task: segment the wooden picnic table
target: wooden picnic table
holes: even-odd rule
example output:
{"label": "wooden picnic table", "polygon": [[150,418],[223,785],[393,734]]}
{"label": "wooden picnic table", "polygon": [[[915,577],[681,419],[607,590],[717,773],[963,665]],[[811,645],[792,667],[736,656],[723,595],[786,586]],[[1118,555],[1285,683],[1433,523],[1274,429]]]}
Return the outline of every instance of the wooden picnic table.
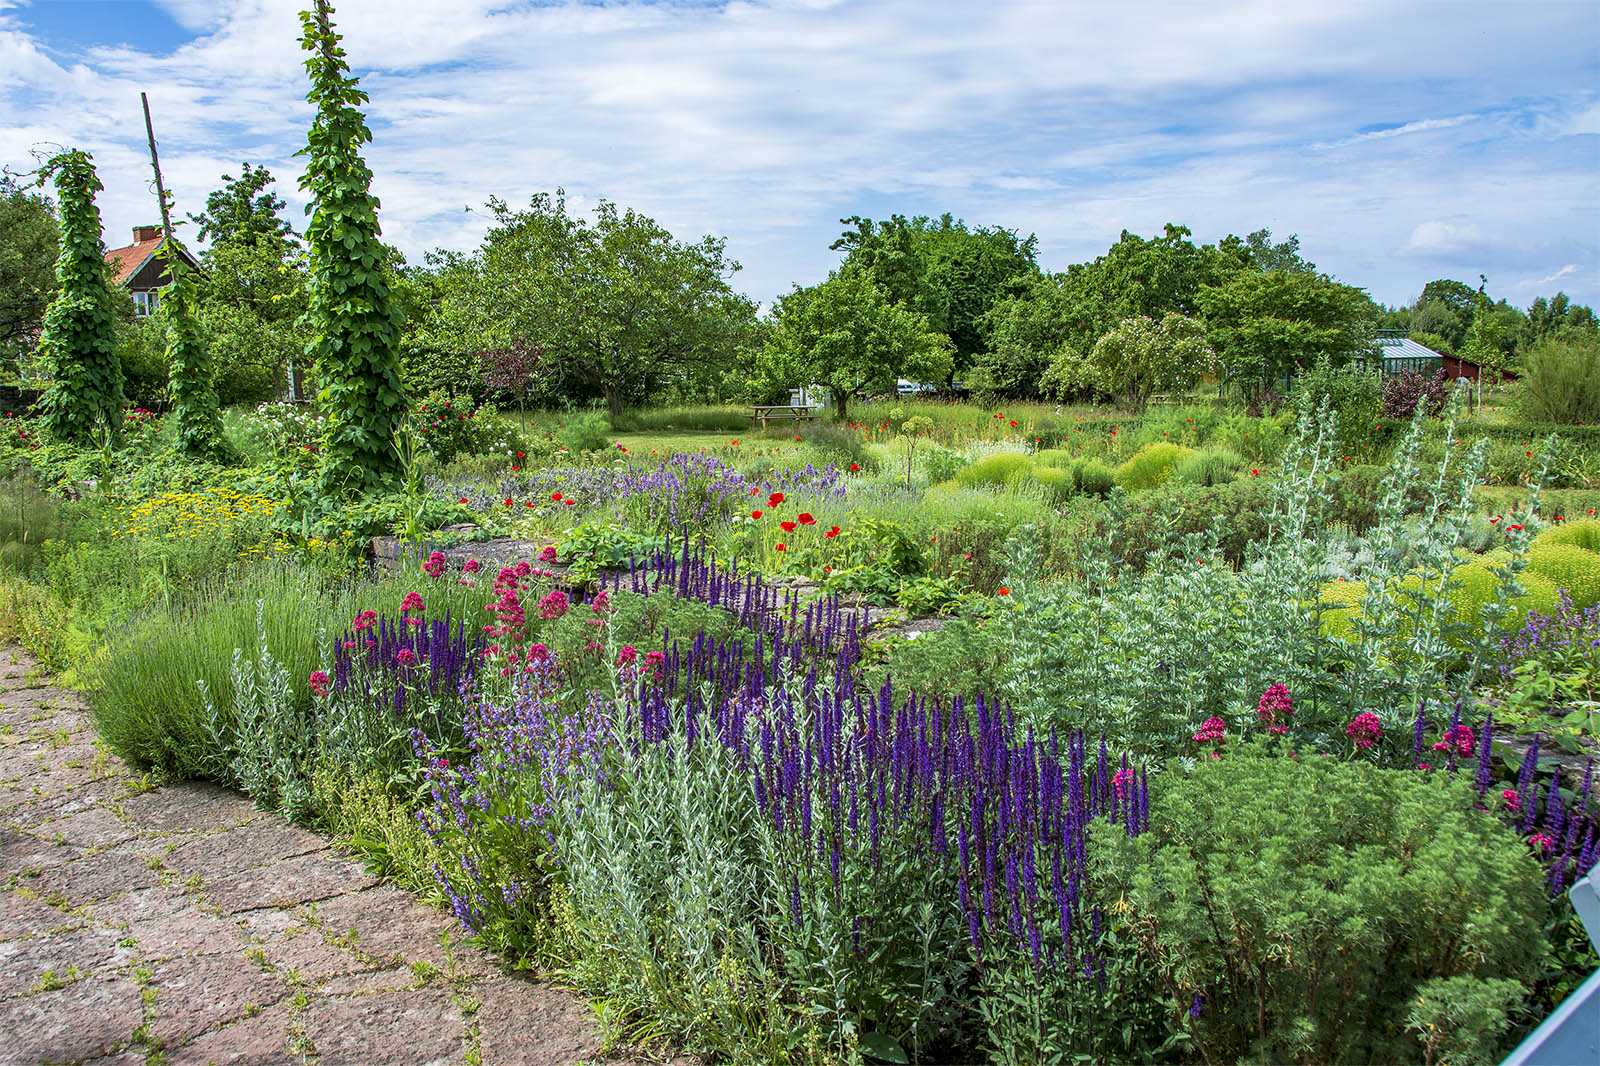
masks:
{"label": "wooden picnic table", "polygon": [[815,408],[785,404],[779,405],[751,405],[751,416],[752,426],[759,424],[763,430],[767,428],[768,421],[809,421],[815,418]]}

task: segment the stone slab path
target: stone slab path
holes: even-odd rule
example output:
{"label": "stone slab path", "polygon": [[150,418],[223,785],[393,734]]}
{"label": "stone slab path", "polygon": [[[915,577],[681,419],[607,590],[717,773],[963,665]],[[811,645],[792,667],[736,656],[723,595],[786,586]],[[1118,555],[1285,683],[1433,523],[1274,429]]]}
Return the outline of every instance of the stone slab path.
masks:
{"label": "stone slab path", "polygon": [[466,934],[448,913],[426,907],[331,848],[328,841],[215,786],[193,783],[152,786],[103,749],[76,694],[51,686],[29,657],[0,647],[0,1066],[60,1064],[201,1066],[205,1064],[399,1066],[452,1063],[545,1065],[596,1062],[600,1042],[592,1014],[580,998],[503,970],[493,956],[455,940]]}

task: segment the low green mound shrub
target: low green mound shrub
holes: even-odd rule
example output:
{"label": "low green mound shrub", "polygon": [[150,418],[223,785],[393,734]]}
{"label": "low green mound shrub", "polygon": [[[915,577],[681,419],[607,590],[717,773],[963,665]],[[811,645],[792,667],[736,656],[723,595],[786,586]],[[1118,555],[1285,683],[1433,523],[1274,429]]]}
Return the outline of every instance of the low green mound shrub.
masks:
{"label": "low green mound shrub", "polygon": [[1581,610],[1600,601],[1600,554],[1569,543],[1536,542],[1530,547],[1529,566],[1531,571],[1569,593],[1575,607]]}
{"label": "low green mound shrub", "polygon": [[573,416],[556,435],[557,439],[570,453],[577,454],[597,452],[609,448],[611,427],[605,413],[594,411]]}
{"label": "low green mound shrub", "polygon": [[1593,552],[1600,552],[1600,519],[1585,519],[1577,521],[1569,521],[1546,528],[1533,541],[1535,547],[1548,544],[1572,545]]}
{"label": "low green mound shrub", "polygon": [[1115,477],[1110,467],[1096,459],[1080,459],[1073,462],[1071,470],[1076,491],[1084,495],[1103,497],[1109,496],[1115,485]]}
{"label": "low green mound shrub", "polygon": [[[1202,760],[1190,774],[1168,773],[1152,793],[1149,830],[1137,837],[1096,829],[1097,866],[1110,898],[1121,898],[1129,909],[1124,926],[1155,965],[1173,1029],[1191,1034],[1199,1058],[1209,1062],[1406,1062],[1420,1059],[1424,1050],[1407,1028],[1411,1006],[1452,977],[1469,990],[1512,993],[1511,1010],[1534,983],[1549,949],[1543,930],[1545,906],[1540,866],[1518,836],[1480,811],[1468,775],[1425,774],[1247,747],[1217,760]],[[1456,1061],[1447,1045],[1435,1061]]]}
{"label": "low green mound shrub", "polygon": [[713,432],[719,431],[740,432],[748,430],[751,421],[748,408],[707,405],[703,406],[631,410],[619,417],[617,429],[628,432],[649,433],[680,431]]}
{"label": "low green mound shrub", "polygon": [[954,476],[957,484],[969,488],[1007,484],[1020,474],[1026,475],[1033,466],[1031,457],[1019,452],[1001,452],[986,456],[969,465]]}
{"label": "low green mound shrub", "polygon": [[1183,456],[1174,466],[1171,479],[1174,483],[1199,486],[1209,486],[1227,483],[1238,477],[1245,468],[1245,460],[1230,450],[1219,447],[1208,447]]}
{"label": "low green mound shrub", "polygon": [[1322,632],[1343,639],[1350,639],[1352,622],[1361,614],[1361,601],[1365,591],[1365,583],[1356,581],[1334,581],[1322,586],[1319,597],[1322,610],[1320,620]]}
{"label": "low green mound shrub", "polygon": [[1126,461],[1116,468],[1115,475],[1116,483],[1131,491],[1150,489],[1162,484],[1170,478],[1177,462],[1194,451],[1169,442],[1159,442],[1143,447]]}

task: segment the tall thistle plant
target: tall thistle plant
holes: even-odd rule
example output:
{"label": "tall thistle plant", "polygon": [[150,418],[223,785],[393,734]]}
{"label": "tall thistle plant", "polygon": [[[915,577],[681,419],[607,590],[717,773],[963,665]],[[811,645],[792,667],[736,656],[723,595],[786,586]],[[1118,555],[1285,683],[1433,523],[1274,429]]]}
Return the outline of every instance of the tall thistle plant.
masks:
{"label": "tall thistle plant", "polygon": [[53,178],[58,196],[60,216],[60,254],[56,268],[57,295],[45,312],[39,347],[53,380],[44,402],[53,438],[81,445],[118,442],[125,403],[121,366],[116,347],[114,314],[101,239],[101,218],[93,198],[102,188],[89,153],[73,149],[48,160],[39,172],[40,183]]}
{"label": "tall thistle plant", "polygon": [[[1419,410],[1384,479],[1377,523],[1367,539],[1375,561],[1364,577],[1360,616],[1352,623],[1353,646],[1346,676],[1351,708],[1376,711],[1385,726],[1401,727],[1409,720],[1419,701],[1459,683],[1463,641],[1471,643],[1474,636],[1462,620],[1460,568],[1471,528],[1474,489],[1481,483],[1485,464],[1484,440],[1464,448],[1455,427],[1461,400],[1456,396],[1445,411],[1444,451],[1437,464],[1425,465],[1418,458],[1425,433],[1424,414]],[[1513,557],[1527,546],[1519,528],[1510,532]],[[1512,582],[1498,591],[1496,611],[1516,587]]]}
{"label": "tall thistle plant", "polygon": [[322,497],[326,501],[393,484],[403,467],[395,437],[407,413],[398,349],[402,315],[392,299],[386,277],[387,251],[379,239],[378,200],[370,192],[372,173],[360,155],[360,146],[372,138],[359,106],[369,100],[349,71],[327,0],[316,0],[314,11],[302,12],[302,47],[311,55],[305,64],[313,86],[306,98],[318,108],[303,154],[308,164],[299,186],[310,193],[314,209],[306,233],[311,261],[309,315],[314,328],[310,351],[319,369],[322,405],[328,417],[323,447]]}

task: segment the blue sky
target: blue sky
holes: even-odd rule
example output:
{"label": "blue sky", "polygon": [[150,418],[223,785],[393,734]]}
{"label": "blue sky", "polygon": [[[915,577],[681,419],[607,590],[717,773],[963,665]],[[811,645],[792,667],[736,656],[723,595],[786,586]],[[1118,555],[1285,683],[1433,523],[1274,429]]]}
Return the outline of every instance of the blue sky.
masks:
{"label": "blue sky", "polygon": [[[827,274],[842,216],[944,213],[1038,235],[1040,264],[1055,271],[1103,252],[1124,228],[1149,236],[1174,220],[1206,242],[1268,226],[1279,238],[1298,232],[1303,252],[1324,270],[1390,304],[1409,302],[1430,278],[1489,279],[1488,291],[1522,306],[1562,288],[1578,301],[1600,305],[1600,5],[1588,0],[1283,3],[779,0],[698,4],[497,0],[342,0],[336,15],[352,64],[372,98],[369,153],[386,237],[414,259],[435,246],[469,251],[482,234],[490,195],[521,205],[535,192],[563,187],[579,210],[604,197],[653,216],[684,240],[718,233],[744,267],[733,283],[760,301]],[[308,118],[295,0],[0,0],[0,163],[23,170],[34,152],[63,144],[90,149],[100,165],[108,242],[155,216],[137,94],[150,92],[164,167],[182,211],[198,211],[207,192],[244,160],[268,166],[298,223],[297,159]]]}

